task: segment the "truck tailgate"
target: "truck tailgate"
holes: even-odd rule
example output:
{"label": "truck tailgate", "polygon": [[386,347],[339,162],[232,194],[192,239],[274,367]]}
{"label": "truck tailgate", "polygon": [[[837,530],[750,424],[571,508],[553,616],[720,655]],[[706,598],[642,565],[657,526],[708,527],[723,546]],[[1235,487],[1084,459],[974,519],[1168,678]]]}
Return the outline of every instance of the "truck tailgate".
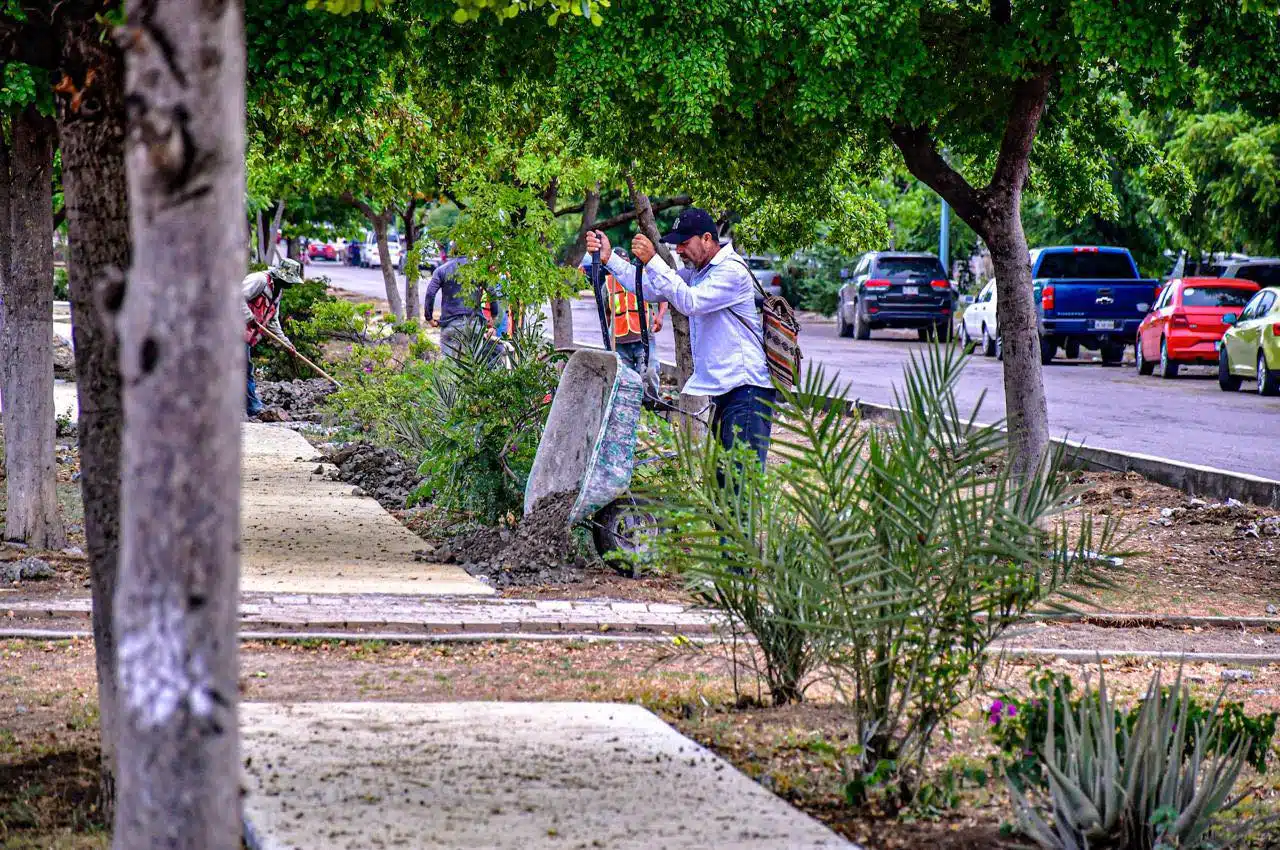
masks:
{"label": "truck tailgate", "polygon": [[1098,329],[1120,329],[1123,321],[1141,321],[1155,301],[1157,280],[1079,279],[1046,279],[1035,281],[1036,296],[1041,296],[1048,287],[1053,287],[1052,308],[1044,310],[1044,319],[1073,320],[1087,319],[1093,325],[1105,325],[1110,319],[1117,322],[1114,328],[1099,327]]}

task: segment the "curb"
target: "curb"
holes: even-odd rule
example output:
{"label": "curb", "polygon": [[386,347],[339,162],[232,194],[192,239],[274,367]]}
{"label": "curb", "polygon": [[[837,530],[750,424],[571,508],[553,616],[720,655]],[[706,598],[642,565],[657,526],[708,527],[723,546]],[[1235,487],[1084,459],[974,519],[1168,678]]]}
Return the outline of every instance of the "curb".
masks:
{"label": "curb", "polygon": [[[1180,490],[1192,496],[1213,498],[1224,500],[1232,498],[1266,508],[1280,508],[1280,481],[1138,453],[1091,447],[1082,442],[1061,438],[1052,438],[1050,442],[1066,451],[1072,466],[1086,470],[1108,472],[1136,472],[1150,481]],[[895,424],[902,409],[891,405],[865,401],[859,398],[826,398],[827,403],[844,406],[848,415],[856,413],[868,421]],[[676,380],[675,365],[662,362],[659,370],[664,379]],[[983,423],[973,423],[976,428],[994,427]],[[1005,428],[995,428],[1000,434],[1008,434]]]}

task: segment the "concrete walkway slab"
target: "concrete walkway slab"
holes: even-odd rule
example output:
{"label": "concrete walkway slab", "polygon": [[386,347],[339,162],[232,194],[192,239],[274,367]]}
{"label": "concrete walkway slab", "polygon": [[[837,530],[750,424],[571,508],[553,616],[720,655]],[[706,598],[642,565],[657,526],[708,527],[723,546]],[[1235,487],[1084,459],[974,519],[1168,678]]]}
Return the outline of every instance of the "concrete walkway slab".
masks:
{"label": "concrete walkway slab", "polygon": [[794,850],[853,846],[636,705],[577,703],[322,703],[288,704],[247,703],[240,707],[246,780],[245,817],[255,850],[364,850],[371,847],[401,847],[422,850],[568,850],[573,847],[618,850]]}
{"label": "concrete walkway slab", "polygon": [[392,517],[373,498],[352,496],[353,486],[314,475],[316,450],[299,434],[287,428],[247,422],[243,426],[242,497],[242,591],[299,594],[335,594],[492,595],[493,589],[467,574],[461,567],[414,562],[414,552],[424,547],[421,540]]}

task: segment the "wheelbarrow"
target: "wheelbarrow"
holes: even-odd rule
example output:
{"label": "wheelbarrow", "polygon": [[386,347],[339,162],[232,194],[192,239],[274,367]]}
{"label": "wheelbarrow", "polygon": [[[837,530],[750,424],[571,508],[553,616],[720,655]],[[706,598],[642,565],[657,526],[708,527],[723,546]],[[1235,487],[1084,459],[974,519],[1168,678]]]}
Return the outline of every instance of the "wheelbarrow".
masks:
{"label": "wheelbarrow", "polygon": [[634,509],[638,502],[628,493],[636,463],[636,440],[644,393],[642,376],[622,363],[613,351],[577,350],[568,360],[558,385],[525,490],[524,512],[527,516],[542,499],[572,491],[576,496],[568,518],[569,527],[584,523],[591,527],[594,542],[601,555],[611,551],[642,551],[645,542],[637,532],[643,520]]}

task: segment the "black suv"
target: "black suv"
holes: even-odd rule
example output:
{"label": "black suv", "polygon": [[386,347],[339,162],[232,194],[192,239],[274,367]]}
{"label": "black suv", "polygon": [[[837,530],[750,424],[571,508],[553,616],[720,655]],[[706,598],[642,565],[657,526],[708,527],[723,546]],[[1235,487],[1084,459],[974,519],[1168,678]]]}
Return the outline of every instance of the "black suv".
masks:
{"label": "black suv", "polygon": [[1280,258],[1253,258],[1246,260],[1233,260],[1222,265],[1220,270],[1215,269],[1220,277],[1241,279],[1256,282],[1262,287],[1271,287],[1280,286]]}
{"label": "black suv", "polygon": [[862,256],[849,281],[841,288],[837,316],[837,325],[840,336],[868,340],[872,330],[879,328],[916,328],[922,341],[934,336],[943,341],[950,339],[957,297],[940,262],[936,255],[924,253],[872,252]]}

